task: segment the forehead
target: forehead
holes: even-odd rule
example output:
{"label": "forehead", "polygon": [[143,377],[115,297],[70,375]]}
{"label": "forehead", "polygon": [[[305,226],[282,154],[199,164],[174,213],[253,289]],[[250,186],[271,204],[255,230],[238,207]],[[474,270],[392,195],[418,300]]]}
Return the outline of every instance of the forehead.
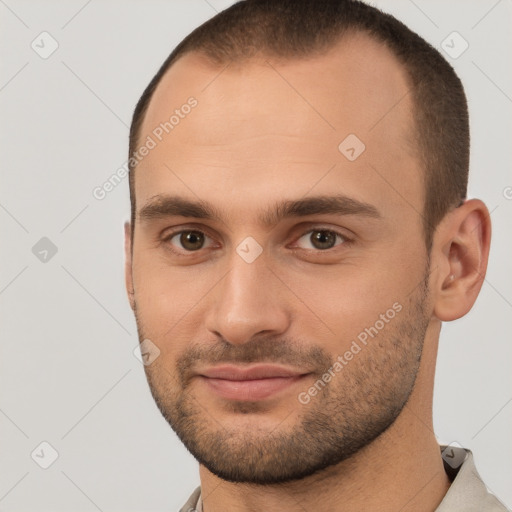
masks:
{"label": "forehead", "polygon": [[[298,59],[287,59],[262,56],[242,62],[227,62],[223,65],[213,65],[198,53],[187,54],[172,65],[156,89],[144,119],[139,139],[143,143],[148,136],[155,140],[155,146],[137,167],[137,201],[140,206],[144,199],[159,193],[169,178],[168,167],[174,170],[174,178],[181,176],[187,182],[213,195],[216,188],[258,191],[264,182],[271,191],[282,191],[283,184],[304,194],[304,184],[313,184],[334,165],[340,172],[319,184],[327,189],[335,183],[343,185],[356,196],[366,193],[379,195],[379,189],[391,202],[400,203],[398,195],[422,208],[422,182],[413,139],[414,129],[412,99],[406,71],[386,47],[361,33],[345,38],[327,52]],[[366,149],[356,161],[349,161],[339,145],[351,134],[358,138],[350,139]],[[191,98],[197,103],[193,108],[182,108]],[[169,119],[174,115],[173,126],[169,129]]]}
{"label": "forehead", "polygon": [[[278,103],[284,108],[279,109],[282,116],[300,103],[309,103],[310,110],[316,110],[317,117],[324,118],[324,126],[341,130],[347,126],[365,131],[372,127],[410,88],[405,70],[386,46],[362,33],[357,33],[346,36],[329,50],[299,58],[288,59],[264,55],[246,60],[213,65],[200,53],[192,52],[178,59],[165,74],[153,95],[143,123],[142,132],[148,131],[160,123],[167,113],[180,104],[181,100],[192,95],[201,96],[202,112],[222,111],[229,107],[231,112],[250,114],[254,117],[268,117],[268,109]],[[403,135],[408,133],[412,110],[411,97],[406,97],[394,110],[394,121],[399,120],[404,130]]]}

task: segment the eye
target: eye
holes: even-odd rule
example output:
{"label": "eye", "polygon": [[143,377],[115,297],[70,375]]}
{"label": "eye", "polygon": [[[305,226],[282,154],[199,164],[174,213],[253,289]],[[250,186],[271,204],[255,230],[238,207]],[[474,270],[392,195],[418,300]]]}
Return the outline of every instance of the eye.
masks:
{"label": "eye", "polygon": [[[184,253],[191,253],[196,252],[214,245],[213,240],[203,231],[196,229],[190,229],[173,232],[166,236],[162,241],[170,246],[169,249],[177,254]],[[351,242],[345,235],[333,230],[320,228],[316,228],[308,231],[301,236],[295,243],[300,249],[326,251],[340,245]]]}
{"label": "eye", "polygon": [[[302,239],[305,246],[301,247],[307,249],[327,250],[339,245],[340,245],[349,241],[347,237],[335,231],[317,228],[309,231],[299,238],[296,243],[299,243]],[[338,239],[340,243],[336,243]]]}
{"label": "eye", "polygon": [[178,244],[182,247],[178,247],[178,248],[187,252],[191,252],[198,251],[205,248],[205,240],[210,238],[203,232],[198,230],[185,230],[180,232],[172,233],[163,240],[173,246]]}

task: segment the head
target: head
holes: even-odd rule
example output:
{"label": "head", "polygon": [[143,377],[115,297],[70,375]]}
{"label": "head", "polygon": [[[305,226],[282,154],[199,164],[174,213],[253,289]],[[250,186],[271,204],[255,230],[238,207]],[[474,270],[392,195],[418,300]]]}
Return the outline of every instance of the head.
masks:
{"label": "head", "polygon": [[[234,5],[195,30],[177,46],[150,83],[136,107],[130,133],[130,163],[131,225],[126,227],[127,287],[141,340],[150,339],[161,355],[145,368],[153,396],[162,413],[190,451],[208,470],[227,480],[258,483],[281,482],[301,478],[338,463],[368,446],[395,423],[418,386],[432,386],[432,371],[419,381],[421,367],[432,367],[441,321],[457,319],[470,309],[480,289],[486,266],[490,233],[487,209],[479,200],[465,201],[469,160],[469,132],[467,107],[462,84],[449,64],[431,46],[392,17],[357,1],[246,1]],[[210,373],[226,363],[249,369],[260,363],[274,364],[294,375],[264,395],[226,391]]]}

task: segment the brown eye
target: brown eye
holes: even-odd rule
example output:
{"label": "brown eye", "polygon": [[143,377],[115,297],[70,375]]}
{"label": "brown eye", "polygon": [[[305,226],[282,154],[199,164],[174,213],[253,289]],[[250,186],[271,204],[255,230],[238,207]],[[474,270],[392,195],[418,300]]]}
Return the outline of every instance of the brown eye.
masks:
{"label": "brown eye", "polygon": [[180,236],[180,242],[185,249],[193,251],[201,248],[204,243],[204,234],[200,232],[194,231],[189,232],[183,232]]}
{"label": "brown eye", "polygon": [[325,231],[316,231],[311,234],[310,238],[312,245],[319,249],[327,249],[331,248],[335,245],[336,239],[336,235],[331,232]]}
{"label": "brown eye", "polygon": [[182,249],[188,252],[197,251],[203,248],[205,241],[206,235],[200,231],[191,230],[187,231],[182,231],[171,236],[168,240],[173,245],[177,243],[174,239],[178,239],[178,248]]}
{"label": "brown eye", "polygon": [[[332,248],[345,242],[346,238],[342,235],[334,231],[321,229],[318,229],[309,231],[302,236],[299,241],[304,239],[307,247],[301,247],[308,249],[327,250]],[[340,240],[339,244],[336,240]]]}

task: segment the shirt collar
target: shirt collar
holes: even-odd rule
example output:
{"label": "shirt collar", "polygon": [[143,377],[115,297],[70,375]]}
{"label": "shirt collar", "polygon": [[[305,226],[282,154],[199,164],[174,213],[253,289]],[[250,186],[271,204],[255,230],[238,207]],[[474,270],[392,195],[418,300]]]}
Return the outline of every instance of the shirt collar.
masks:
{"label": "shirt collar", "polygon": [[[494,512],[507,512],[507,510],[487,488],[476,469],[471,451],[462,447],[456,443],[440,446],[444,468],[452,483],[448,491],[435,512],[452,512],[456,511],[473,512],[480,512],[485,509]],[[203,512],[201,492],[201,487],[197,487],[187,503],[179,512]]]}

